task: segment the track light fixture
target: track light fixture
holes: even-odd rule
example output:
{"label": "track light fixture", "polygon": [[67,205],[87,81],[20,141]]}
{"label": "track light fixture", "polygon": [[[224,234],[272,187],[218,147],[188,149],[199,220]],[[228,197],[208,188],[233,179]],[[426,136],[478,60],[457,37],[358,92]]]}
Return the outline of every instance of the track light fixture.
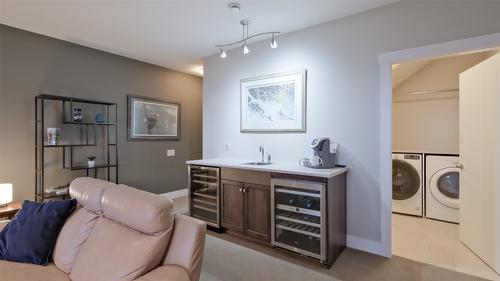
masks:
{"label": "track light fixture", "polygon": [[271,48],[277,48],[277,43],[274,35],[281,33],[276,31],[270,32],[265,32],[256,34],[249,36],[248,28],[250,24],[250,20],[245,19],[240,21],[240,23],[242,26],[242,40],[230,43],[224,44],[219,44],[214,46],[220,49],[220,54],[221,58],[226,58],[227,55],[224,49],[230,47],[237,45],[240,45],[244,54],[249,54],[250,50],[247,45],[247,40],[260,36],[271,35]]}

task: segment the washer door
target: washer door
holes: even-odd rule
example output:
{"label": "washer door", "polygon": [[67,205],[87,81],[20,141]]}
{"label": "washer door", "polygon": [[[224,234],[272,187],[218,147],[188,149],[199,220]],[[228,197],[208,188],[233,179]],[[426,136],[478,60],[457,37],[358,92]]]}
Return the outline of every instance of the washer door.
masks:
{"label": "washer door", "polygon": [[434,198],[439,202],[448,207],[458,209],[459,207],[459,169],[454,167],[452,169],[451,167],[442,169],[433,174],[430,180],[430,191]]}
{"label": "washer door", "polygon": [[392,196],[393,200],[405,200],[410,198],[414,196],[418,191],[420,187],[420,178],[418,172],[412,165],[405,161],[396,159],[393,159],[392,164]]}

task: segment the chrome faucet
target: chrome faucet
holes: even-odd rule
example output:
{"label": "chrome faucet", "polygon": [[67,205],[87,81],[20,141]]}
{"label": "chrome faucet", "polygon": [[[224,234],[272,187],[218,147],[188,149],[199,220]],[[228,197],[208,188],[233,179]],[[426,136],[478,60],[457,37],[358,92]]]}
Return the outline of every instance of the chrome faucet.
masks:
{"label": "chrome faucet", "polygon": [[262,144],[260,147],[259,145],[259,151],[261,154],[261,163],[264,163],[264,156],[265,152],[264,147]]}

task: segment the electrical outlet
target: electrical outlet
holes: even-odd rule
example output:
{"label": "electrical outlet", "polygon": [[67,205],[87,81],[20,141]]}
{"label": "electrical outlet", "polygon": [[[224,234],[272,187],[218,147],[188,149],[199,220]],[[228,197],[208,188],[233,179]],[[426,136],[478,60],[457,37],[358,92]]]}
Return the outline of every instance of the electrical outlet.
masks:
{"label": "electrical outlet", "polygon": [[225,142],[224,150],[226,151],[230,151],[231,149],[231,145],[228,141],[226,144]]}
{"label": "electrical outlet", "polygon": [[167,157],[171,157],[175,156],[175,149],[168,149],[167,152]]}

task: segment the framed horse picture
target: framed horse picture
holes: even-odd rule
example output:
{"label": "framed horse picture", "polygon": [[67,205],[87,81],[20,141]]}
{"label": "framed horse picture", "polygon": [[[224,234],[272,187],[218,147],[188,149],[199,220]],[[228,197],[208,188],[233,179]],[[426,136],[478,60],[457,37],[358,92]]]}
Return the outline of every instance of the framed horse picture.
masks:
{"label": "framed horse picture", "polygon": [[180,105],[179,103],[132,95],[128,95],[128,140],[180,140]]}

